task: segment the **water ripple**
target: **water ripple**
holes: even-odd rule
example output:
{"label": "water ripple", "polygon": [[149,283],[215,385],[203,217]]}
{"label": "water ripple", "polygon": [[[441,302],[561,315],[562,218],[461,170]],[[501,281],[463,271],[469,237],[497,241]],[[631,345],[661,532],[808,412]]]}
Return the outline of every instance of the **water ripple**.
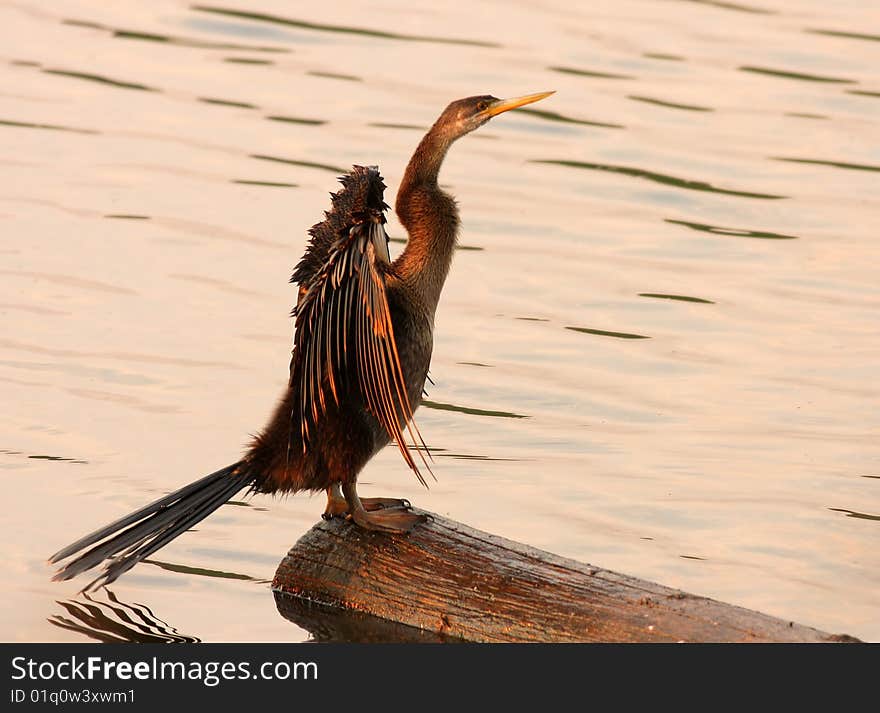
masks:
{"label": "water ripple", "polygon": [[231,182],[236,184],[260,186],[269,187],[290,188],[298,187],[298,184],[292,183],[278,182],[257,180],[239,179],[232,179]]}
{"label": "water ripple", "polygon": [[[486,249],[482,247],[464,244],[456,243],[454,247],[455,250],[466,251],[482,251]],[[401,244],[405,244],[409,241],[404,238],[400,238],[390,237],[388,242],[394,243]]]}
{"label": "water ripple", "polygon": [[195,360],[178,357],[171,357],[138,353],[120,352],[80,351],[76,350],[52,348],[0,338],[0,348],[63,357],[108,359],[115,360],[151,363],[194,368],[218,368],[241,369],[240,365],[229,362],[206,360]]}
{"label": "water ripple", "polygon": [[268,120],[279,122],[303,125],[310,125],[317,126],[327,124],[326,120],[306,118],[286,116],[282,115],[271,115],[264,117]]}
{"label": "water ripple", "polygon": [[737,69],[741,71],[795,80],[825,83],[851,84],[856,83],[855,80],[803,73],[756,66],[741,66]]}
{"label": "water ripple", "polygon": [[269,60],[239,57],[224,57],[223,62],[248,65],[274,65],[274,61]]}
{"label": "water ripple", "polygon": [[789,116],[794,117],[821,120],[826,120],[830,118],[825,115],[813,113],[801,112],[786,112],[784,116]]}
{"label": "water ripple", "polygon": [[774,10],[720,0],[682,0],[684,1],[707,6],[744,13],[769,15],[778,14]]}
{"label": "water ripple", "polygon": [[378,122],[368,123],[368,126],[379,128],[397,129],[404,130],[410,130],[427,131],[430,127],[414,124]]}
{"label": "water ripple", "polygon": [[859,164],[844,162],[825,160],[796,158],[790,157],[770,157],[774,160],[786,162],[824,166],[853,170],[880,172],[880,165]]}
{"label": "water ripple", "polygon": [[312,70],[306,73],[311,76],[347,81],[362,82],[363,78],[353,75],[345,74],[333,72]]}
{"label": "water ripple", "polygon": [[685,179],[632,167],[565,160],[533,159],[532,163],[559,165],[568,167],[589,170],[606,171],[644,179],[678,188],[751,198],[772,200],[788,198],[785,196],[719,188],[707,182]]}
{"label": "water ripple", "polygon": [[643,53],[643,57],[651,59],[663,60],[664,61],[685,61],[685,57],[678,55],[669,54],[665,53]]}
{"label": "water ripple", "polygon": [[171,273],[169,277],[178,280],[204,285],[215,288],[221,291],[238,295],[263,299],[272,299],[271,295],[235,285],[227,281],[206,276],[183,273]]}
{"label": "water ripple", "polygon": [[32,305],[16,303],[0,303],[0,310],[12,309],[29,312],[36,314],[51,315],[70,315],[70,312],[47,307],[39,305]]}
{"label": "water ripple", "polygon": [[649,339],[650,337],[638,334],[612,331],[590,328],[571,326],[566,326],[565,329],[581,333],[625,339]]}
{"label": "water ripple", "polygon": [[29,459],[50,461],[53,462],[64,462],[74,464],[88,464],[89,461],[82,459],[58,456],[54,455],[46,455],[38,454],[28,455],[21,451],[6,449],[0,449],[0,454],[15,456],[20,456]]}
{"label": "water ripple", "polygon": [[604,128],[622,129],[627,127],[622,125],[613,123],[600,122],[569,117],[556,112],[541,110],[520,108],[519,113],[532,115],[550,121],[588,126]]}
{"label": "water ripple", "polygon": [[628,75],[613,73],[560,66],[551,66],[546,69],[555,72],[586,77],[625,80],[635,79],[633,75]]}
{"label": "water ripple", "polygon": [[266,161],[281,163],[285,164],[328,171],[332,172],[338,175],[346,173],[346,169],[329,164],[294,159],[290,159],[260,154],[251,154],[250,158]]}
{"label": "water ripple", "polygon": [[176,413],[182,411],[178,405],[168,405],[152,402],[132,395],[87,388],[66,388],[67,392],[73,395],[88,399],[117,404],[137,410],[149,413]]}
{"label": "water ripple", "polygon": [[633,95],[628,95],[628,99],[645,103],[656,105],[667,108],[700,112],[711,112],[716,110],[710,107],[670,102],[643,96]]}
{"label": "water ripple", "polygon": [[265,580],[241,573],[230,572],[190,566],[172,563],[151,559],[145,559],[145,563],[152,564],[164,570],[182,574],[194,575],[214,578],[238,580],[262,583],[267,582]]}
{"label": "water ripple", "polygon": [[695,303],[710,304],[715,304],[713,301],[701,298],[689,296],[658,293],[638,293],[639,296],[660,299],[683,301]]}
{"label": "water ripple", "polygon": [[78,128],[52,124],[35,123],[0,119],[0,126],[5,126],[36,129],[61,131],[86,134],[100,134],[97,130]]}
{"label": "water ripple", "polygon": [[204,103],[237,108],[254,109],[259,109],[256,105],[250,103],[216,98],[202,97],[198,97],[197,100]]}
{"label": "water ripple", "polygon": [[54,284],[81,289],[129,295],[134,295],[138,293],[131,289],[98,281],[93,279],[80,278],[63,274],[13,270],[0,270],[0,274],[4,274],[30,278],[38,280],[44,280]]}
{"label": "water ripple", "polygon": [[847,517],[876,521],[880,521],[880,515],[873,515],[841,508],[835,508],[829,507],[828,509],[832,511],[845,513]]}
{"label": "water ripple", "polygon": [[814,34],[843,38],[880,42],[880,35],[842,31],[809,28],[803,31]]}
{"label": "water ripple", "polygon": [[42,71],[48,74],[63,76],[94,82],[118,88],[143,91],[160,91],[152,87],[137,83],[114,79],[101,75],[76,71],[57,69],[43,69]]}
{"label": "water ripple", "polygon": [[472,415],[496,417],[517,419],[528,418],[528,416],[509,412],[493,410],[487,410],[427,400],[422,400],[421,405],[427,408],[439,410],[452,411]]}
{"label": "water ripple", "polygon": [[194,39],[190,38],[128,30],[109,26],[94,22],[71,19],[64,19],[62,24],[98,30],[111,33],[113,37],[124,39],[155,42],[194,48],[249,51],[271,53],[287,53],[291,51],[285,48],[250,45],[235,43],[221,43]]}
{"label": "water ripple", "polygon": [[405,34],[357,27],[317,23],[282,17],[276,15],[203,5],[192,5],[191,9],[195,11],[242,19],[268,23],[308,30],[333,33],[352,34],[381,39],[463,45],[493,48],[501,47],[497,43],[482,41],[454,38]]}
{"label": "water ripple", "polygon": [[663,220],[668,223],[684,226],[694,230],[720,235],[751,238],[784,240],[797,239],[798,236],[777,233],[766,231],[759,231],[744,229],[723,227],[675,219],[667,219]]}

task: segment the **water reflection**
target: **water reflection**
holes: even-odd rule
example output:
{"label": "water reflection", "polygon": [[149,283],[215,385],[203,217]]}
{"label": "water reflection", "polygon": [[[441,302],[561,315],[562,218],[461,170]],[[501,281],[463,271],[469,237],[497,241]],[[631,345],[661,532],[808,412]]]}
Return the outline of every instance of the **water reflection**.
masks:
{"label": "water reflection", "polygon": [[80,634],[97,641],[105,643],[196,643],[201,640],[193,636],[182,634],[158,617],[144,604],[130,604],[122,601],[109,589],[103,587],[102,592],[107,598],[106,602],[95,599],[93,594],[81,593],[80,598],[55,602],[65,610],[65,614],[56,614],[47,618],[48,622],[57,627]]}
{"label": "water reflection", "polygon": [[[559,89],[555,99],[456,149],[442,180],[461,188],[462,240],[438,313],[434,363],[443,376],[423,411],[442,487],[432,491],[431,509],[567,556],[586,559],[830,630],[850,629],[877,639],[876,463],[876,236],[877,34],[865,6],[797,0],[639,0],[596,7],[555,1],[507,5],[502,13],[451,4],[426,8],[389,0],[381,17],[351,3],[302,6],[267,1],[195,0],[189,4],[48,3],[18,0],[0,7],[6,33],[0,133],[4,138],[0,283],[0,398],[6,406],[0,468],[17,476],[7,498],[6,560],[17,574],[4,587],[6,638],[53,638],[64,633],[45,619],[57,611],[69,626],[84,623],[46,593],[41,540],[69,540],[71,492],[83,523],[96,522],[136,489],[166,493],[175,480],[240,447],[273,402],[289,361],[288,276],[326,202],[328,186],[352,161],[395,166],[445,102],[465,94]],[[296,499],[253,501],[263,511],[235,530],[236,556],[226,548],[233,529],[204,527],[186,565],[155,560],[147,576],[125,582],[126,599],[154,605],[206,639],[225,640],[237,629],[213,613],[264,597],[270,551],[282,551],[308,526],[322,504]],[[256,605],[251,638],[300,637],[274,610]],[[385,495],[384,478],[400,477],[392,451],[381,453],[366,477]],[[201,588],[197,607],[157,604],[187,582]],[[121,615],[78,597],[70,607],[94,620],[93,605],[118,624]],[[216,516],[231,523],[255,511],[243,498]],[[405,235],[389,213],[396,246]],[[338,638],[370,637],[349,626]]]}
{"label": "water reflection", "polygon": [[148,559],[143,562],[159,567],[164,570],[182,574],[213,578],[246,581],[263,584],[268,584],[269,580],[261,579],[244,574],[201,567],[189,566],[152,559]]}
{"label": "water reflection", "polygon": [[278,591],[273,591],[278,612],[286,619],[309,632],[314,642],[385,643],[446,643],[458,641],[437,632],[423,630],[382,619],[357,611],[328,606]]}

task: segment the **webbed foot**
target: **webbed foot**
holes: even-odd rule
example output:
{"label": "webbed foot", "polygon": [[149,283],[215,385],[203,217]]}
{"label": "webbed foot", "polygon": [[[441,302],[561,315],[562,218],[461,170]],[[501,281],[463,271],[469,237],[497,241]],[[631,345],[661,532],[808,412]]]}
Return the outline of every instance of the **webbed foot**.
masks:
{"label": "webbed foot", "polygon": [[[322,514],[322,519],[329,520],[335,517],[346,517],[349,513],[349,506],[338,484],[334,484],[327,489],[328,500],[325,510]],[[410,501],[403,499],[377,497],[360,499],[360,503],[363,509],[368,512],[390,509],[407,509],[411,507]]]}
{"label": "webbed foot", "polygon": [[363,509],[356,509],[348,518],[364,529],[392,533],[407,533],[416,525],[427,520],[427,516],[413,513],[403,508],[387,508],[370,512]]}
{"label": "webbed foot", "polygon": [[410,501],[403,499],[377,497],[375,498],[361,498],[360,500],[364,509],[369,512],[373,511],[393,508],[400,509],[407,509],[411,507]]}

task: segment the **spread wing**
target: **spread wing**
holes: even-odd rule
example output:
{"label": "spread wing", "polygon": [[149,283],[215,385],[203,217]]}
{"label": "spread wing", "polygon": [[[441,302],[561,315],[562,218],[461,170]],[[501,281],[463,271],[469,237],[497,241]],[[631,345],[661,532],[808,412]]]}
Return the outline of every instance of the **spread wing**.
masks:
{"label": "spread wing", "polygon": [[390,268],[383,199],[384,185],[376,167],[356,167],[341,179],[344,188],[332,196],[332,206],[325,219],[310,230],[311,241],[292,278],[299,286],[291,376],[291,385],[298,394],[302,440],[304,451],[331,405],[337,407],[350,396],[357,395],[398,446],[403,457],[421,482],[426,483],[405,440],[405,429],[413,444],[421,444],[419,452],[426,467],[424,443],[415,424],[395,338],[385,281]]}

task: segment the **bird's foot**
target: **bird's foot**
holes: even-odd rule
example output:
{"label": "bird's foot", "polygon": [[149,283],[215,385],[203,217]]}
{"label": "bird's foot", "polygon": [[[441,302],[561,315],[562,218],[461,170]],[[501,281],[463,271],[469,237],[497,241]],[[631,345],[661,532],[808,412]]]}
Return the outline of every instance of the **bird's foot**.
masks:
{"label": "bird's foot", "polygon": [[363,509],[355,510],[348,518],[364,529],[392,533],[407,533],[416,525],[427,520],[427,516],[413,513],[404,508],[392,507],[368,512]]}
{"label": "bird's foot", "polygon": [[379,510],[395,508],[396,509],[407,509],[411,507],[410,503],[407,499],[386,498],[378,497],[376,498],[362,498],[360,499],[364,509],[369,512]]}
{"label": "bird's foot", "polygon": [[[411,507],[410,501],[404,499],[376,497],[378,498],[365,498],[361,499],[361,503],[364,509],[369,512],[388,509],[394,509],[405,510]],[[347,503],[344,498],[336,498],[330,497],[327,506],[322,514],[323,520],[329,520],[335,517],[347,517],[349,513],[349,508]]]}
{"label": "bird's foot", "polygon": [[330,520],[336,517],[346,517],[348,513],[348,505],[344,498],[329,498],[325,510],[320,517],[325,520]]}

